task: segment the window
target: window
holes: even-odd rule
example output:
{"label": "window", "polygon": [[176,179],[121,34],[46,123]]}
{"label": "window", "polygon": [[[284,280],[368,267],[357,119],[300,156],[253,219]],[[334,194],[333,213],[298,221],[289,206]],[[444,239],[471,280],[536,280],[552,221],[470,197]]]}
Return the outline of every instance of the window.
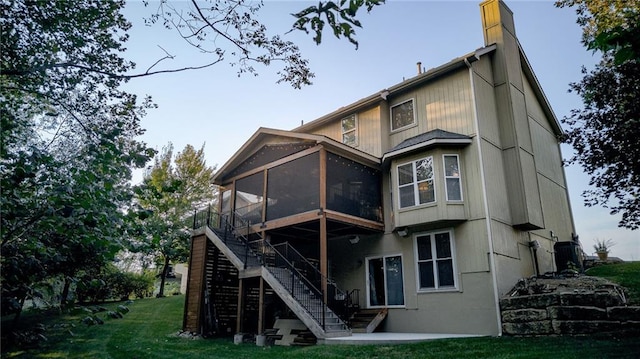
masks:
{"label": "window", "polygon": [[391,256],[372,258],[367,259],[368,304],[369,307],[382,306],[404,306],[403,272],[402,271],[402,257],[398,255],[396,256]]}
{"label": "window", "polygon": [[394,131],[407,126],[411,125],[415,123],[413,98],[402,103],[395,105],[391,107],[391,130]]}
{"label": "window", "polygon": [[399,208],[404,208],[422,204],[435,202],[434,178],[433,171],[433,157],[428,157],[398,166],[399,204]]}
{"label": "window", "polygon": [[357,122],[355,114],[345,118],[341,120],[342,136],[342,142],[350,146],[357,146],[357,136],[356,132],[357,128]]}
{"label": "window", "polygon": [[453,236],[451,231],[445,231],[443,232],[433,232],[416,235],[415,240],[415,249],[417,254],[418,290],[431,290],[452,289],[456,288],[456,283]]}
{"label": "window", "polygon": [[459,164],[458,155],[443,155],[444,168],[446,195],[447,201],[462,201],[462,195]]}

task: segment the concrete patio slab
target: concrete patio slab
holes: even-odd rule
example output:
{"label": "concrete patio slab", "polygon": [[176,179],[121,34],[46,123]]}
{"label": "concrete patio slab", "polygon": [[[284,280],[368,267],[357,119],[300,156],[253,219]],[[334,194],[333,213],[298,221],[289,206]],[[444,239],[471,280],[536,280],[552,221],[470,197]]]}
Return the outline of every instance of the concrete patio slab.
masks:
{"label": "concrete patio slab", "polygon": [[342,337],[327,338],[323,340],[319,340],[317,344],[332,345],[339,345],[343,344],[354,345],[377,344],[383,345],[386,344],[402,344],[423,342],[431,340],[444,339],[460,338],[481,337],[481,335],[467,334],[453,334],[431,333],[398,333],[381,332],[377,333],[353,333],[352,336]]}

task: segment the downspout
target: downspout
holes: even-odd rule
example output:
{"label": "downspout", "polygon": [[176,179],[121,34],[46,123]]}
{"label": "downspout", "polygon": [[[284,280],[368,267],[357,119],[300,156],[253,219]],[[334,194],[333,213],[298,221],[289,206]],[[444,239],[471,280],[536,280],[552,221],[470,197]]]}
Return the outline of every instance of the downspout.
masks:
{"label": "downspout", "polygon": [[[475,129],[478,148],[478,152],[483,196],[483,204],[486,216],[486,227],[488,239],[489,251],[489,258],[490,270],[492,274],[493,283],[494,299],[496,311],[496,316],[498,327],[498,336],[502,336],[502,325],[500,308],[499,303],[499,297],[497,283],[497,275],[494,251],[492,238],[491,221],[489,210],[488,199],[486,190],[487,188],[484,169],[481,143],[482,139],[480,135],[479,126],[479,122],[477,112],[478,111],[476,102],[474,78],[472,65],[468,58],[463,60],[469,69],[472,105],[474,110],[473,112]],[[474,56],[470,58],[475,62],[480,59]]]}

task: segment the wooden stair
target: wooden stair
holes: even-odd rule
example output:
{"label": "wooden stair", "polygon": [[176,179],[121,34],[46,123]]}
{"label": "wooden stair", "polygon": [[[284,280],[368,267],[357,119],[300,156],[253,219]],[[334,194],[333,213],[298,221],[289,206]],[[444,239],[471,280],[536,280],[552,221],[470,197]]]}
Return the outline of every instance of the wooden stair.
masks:
{"label": "wooden stair", "polygon": [[350,319],[351,327],[353,333],[371,333],[375,331],[375,330],[386,317],[388,312],[388,308],[383,308],[381,309],[366,309],[360,310],[354,313]]}
{"label": "wooden stair", "polygon": [[[261,255],[249,249],[230,232],[224,232],[214,228],[206,227],[205,232],[207,238],[236,269],[240,273],[251,271],[262,277],[273,290],[317,338],[325,338],[351,335],[351,330],[333,311],[322,304],[322,299],[315,296],[305,283],[298,280],[292,280],[292,273],[287,269],[263,266]],[[292,294],[296,293],[297,298]]]}

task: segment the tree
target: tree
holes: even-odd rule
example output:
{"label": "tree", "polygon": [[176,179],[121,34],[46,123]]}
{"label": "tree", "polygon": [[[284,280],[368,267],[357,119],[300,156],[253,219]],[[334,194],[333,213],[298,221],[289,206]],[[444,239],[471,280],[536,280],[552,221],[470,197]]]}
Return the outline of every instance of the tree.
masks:
{"label": "tree", "polygon": [[583,33],[582,42],[588,49],[605,53],[613,56],[615,64],[621,64],[627,60],[640,57],[640,36],[638,29],[640,18],[637,1],[619,0],[558,0],[555,5],[559,7],[576,7],[577,23],[583,27]]}
{"label": "tree", "polygon": [[154,153],[135,138],[144,132],[139,126],[140,118],[152,104],[146,99],[140,104],[136,96],[119,90],[119,86],[125,79],[117,76],[135,67],[120,56],[129,25],[119,12],[125,2],[115,1],[106,3],[89,1],[65,2],[1,0],[0,5],[1,44],[0,59],[0,159],[2,247],[2,314],[15,313],[17,322],[25,299],[36,294],[37,283],[61,276],[65,278],[67,291],[75,273],[87,266],[99,266],[111,259],[122,244],[126,223],[123,213],[132,195],[129,183],[132,167],[142,167]]}
{"label": "tree", "polygon": [[139,240],[134,246],[136,250],[145,252],[155,257],[162,266],[160,288],[158,296],[164,296],[164,285],[168,269],[172,261],[181,260],[186,260],[189,252],[190,223],[189,219],[195,210],[214,199],[217,189],[211,182],[215,168],[207,166],[204,157],[204,145],[197,151],[190,145],[186,146],[182,152],[173,157],[173,147],[170,143],[154,160],[154,164],[145,174],[142,184],[136,187],[136,200],[140,207],[141,219]]}
{"label": "tree", "polygon": [[[232,65],[237,65],[240,72],[256,73],[251,64],[269,65],[277,61],[286,64],[280,72],[281,80],[298,87],[309,83],[313,75],[295,45],[276,36],[266,36],[266,27],[254,17],[261,4],[247,6],[245,1],[212,0],[207,7],[194,0],[191,12],[181,12],[167,1],[158,2],[159,10],[150,20],[178,30],[199,50],[213,55],[213,60],[200,66],[156,71],[156,64],[173,57],[168,54],[145,71],[136,72],[136,65],[123,57],[130,24],[121,13],[125,0],[108,1],[86,0],[72,1],[0,0],[0,153],[2,249],[2,313],[20,313],[24,299],[33,294],[36,283],[58,276],[64,276],[68,285],[75,273],[84,266],[109,260],[126,239],[127,223],[126,210],[132,193],[128,185],[132,168],[143,166],[155,153],[136,138],[143,133],[139,123],[146,110],[155,107],[149,98],[141,100],[134,95],[121,90],[120,86],[129,80],[165,72],[181,71],[212,66],[225,58],[228,51],[215,45],[215,40],[231,43]],[[319,44],[324,14],[335,35],[344,36],[354,43],[353,26],[361,26],[354,17],[358,8],[371,8],[383,0],[340,0],[337,4],[320,2],[315,11],[298,13],[295,28],[304,30],[309,23]]]}
{"label": "tree", "polygon": [[617,0],[565,0],[557,2],[557,6],[577,6],[578,22],[583,28],[583,43],[587,48],[603,53],[602,61],[590,72],[583,68],[584,79],[570,85],[570,90],[581,96],[584,108],[574,109],[563,121],[568,127],[564,141],[572,145],[576,153],[566,162],[580,164],[590,177],[591,189],[583,192],[586,206],[600,205],[610,209],[611,214],[621,213],[622,217],[618,225],[630,229],[640,229],[640,148],[637,144],[640,132],[640,78],[640,2]]}
{"label": "tree", "polygon": [[[305,85],[310,85],[314,76],[296,44],[285,40],[279,35],[269,35],[267,27],[258,20],[259,11],[263,5],[262,1],[230,0],[191,0],[187,3],[162,0],[158,3],[145,2],[146,7],[153,5],[156,11],[145,21],[149,24],[162,24],[165,28],[176,30],[183,39],[198,51],[210,56],[209,62],[196,67],[208,67],[228,59],[231,65],[238,67],[238,75],[246,73],[257,75],[256,64],[267,66],[280,62],[283,66],[276,72],[280,77],[277,83],[286,82],[298,89]],[[337,1],[319,1],[318,5],[310,6],[292,15],[296,20],[291,29],[314,33],[313,40],[319,45],[322,40],[322,33],[326,24],[337,38],[344,37],[357,47],[354,27],[361,27],[361,23],[356,19],[357,10],[364,7],[370,12],[375,6],[382,4],[385,0],[341,0]],[[160,60],[174,58],[168,52],[166,57]]]}

